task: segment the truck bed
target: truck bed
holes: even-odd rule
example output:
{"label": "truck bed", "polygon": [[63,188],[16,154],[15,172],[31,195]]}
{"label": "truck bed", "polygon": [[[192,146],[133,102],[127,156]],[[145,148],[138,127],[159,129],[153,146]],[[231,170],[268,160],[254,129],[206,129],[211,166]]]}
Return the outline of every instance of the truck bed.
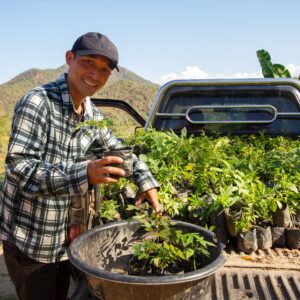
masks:
{"label": "truck bed", "polygon": [[254,299],[261,300],[271,300],[275,299],[282,300],[296,300],[300,299],[300,250],[291,250],[284,248],[269,249],[265,251],[260,250],[249,255],[242,252],[238,253],[231,248],[223,252],[227,260],[224,267],[217,272],[213,281],[209,295],[207,295],[207,299],[216,300]]}

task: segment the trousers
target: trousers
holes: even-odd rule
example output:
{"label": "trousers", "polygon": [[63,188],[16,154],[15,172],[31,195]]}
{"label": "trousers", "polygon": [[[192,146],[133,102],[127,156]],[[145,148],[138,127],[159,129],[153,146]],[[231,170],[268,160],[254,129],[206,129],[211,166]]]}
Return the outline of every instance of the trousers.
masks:
{"label": "trousers", "polygon": [[12,243],[8,241],[3,241],[3,251],[5,263],[10,277],[15,287],[18,296],[20,300],[63,300],[67,299],[70,281],[70,274],[69,261],[65,261],[54,263],[42,263],[34,260],[23,253]]}

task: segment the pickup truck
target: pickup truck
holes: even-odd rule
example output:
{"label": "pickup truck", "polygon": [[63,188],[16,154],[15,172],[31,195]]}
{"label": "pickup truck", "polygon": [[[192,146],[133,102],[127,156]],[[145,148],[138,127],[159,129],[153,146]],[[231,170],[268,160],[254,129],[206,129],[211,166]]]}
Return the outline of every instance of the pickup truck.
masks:
{"label": "pickup truck", "polygon": [[[159,131],[172,129],[176,134],[186,127],[187,133],[196,136],[202,131],[209,135],[216,132],[222,135],[247,135],[262,132],[267,135],[274,136],[288,136],[296,139],[300,138],[300,81],[293,79],[265,79],[213,80],[179,80],[168,82],[159,89],[146,121],[132,107],[122,100],[92,99],[98,107],[112,107],[123,110],[130,114],[137,123],[146,129],[153,128]],[[224,250],[227,261],[224,267],[216,273],[208,299],[300,299],[300,249],[274,248],[266,250],[259,250],[248,255],[237,251],[231,244]]]}

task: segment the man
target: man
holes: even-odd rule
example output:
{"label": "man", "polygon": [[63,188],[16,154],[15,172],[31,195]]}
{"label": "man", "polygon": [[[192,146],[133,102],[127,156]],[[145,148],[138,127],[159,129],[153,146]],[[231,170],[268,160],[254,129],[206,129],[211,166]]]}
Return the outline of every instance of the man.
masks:
{"label": "man", "polygon": [[[16,105],[6,161],[6,173],[2,197],[0,203],[0,236],[3,241],[5,263],[20,299],[66,299],[70,280],[66,250],[68,246],[67,230],[68,226],[68,214],[71,198],[86,194],[89,184],[114,183],[118,180],[107,175],[125,176],[124,170],[109,165],[123,162],[121,158],[114,156],[93,160],[81,159],[89,153],[99,154],[105,148],[118,148],[122,146],[107,128],[101,130],[93,126],[73,130],[79,122],[103,119],[102,113],[91,103],[89,97],[102,88],[109,78],[113,69],[118,69],[118,52],[116,47],[106,36],[99,33],[90,32],[78,38],[75,42],[71,51],[66,52],[66,62],[70,69],[55,81],[34,89],[25,95]],[[133,177],[140,190],[141,197],[139,202],[146,198],[152,203],[155,211],[159,211],[157,192],[158,184],[149,171],[146,165],[135,157]],[[70,228],[69,236],[73,239],[76,235]]]}

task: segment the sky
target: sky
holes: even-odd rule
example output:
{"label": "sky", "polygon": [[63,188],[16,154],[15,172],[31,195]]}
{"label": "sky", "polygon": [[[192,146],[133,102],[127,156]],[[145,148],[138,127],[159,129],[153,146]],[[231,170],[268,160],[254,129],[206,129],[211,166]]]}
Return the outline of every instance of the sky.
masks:
{"label": "sky", "polygon": [[115,44],[119,51],[119,65],[155,83],[164,84],[167,80],[189,78],[246,78],[261,77],[261,69],[256,54],[257,49],[265,49],[270,53],[273,62],[286,65],[294,76],[298,76],[300,72],[300,0],[148,0],[42,0],[2,0],[0,6],[0,36],[1,40],[0,71],[0,84],[8,81],[19,74],[32,68],[46,69],[59,67],[65,63],[65,52],[71,48],[78,36],[90,31],[96,31],[107,35]]}

